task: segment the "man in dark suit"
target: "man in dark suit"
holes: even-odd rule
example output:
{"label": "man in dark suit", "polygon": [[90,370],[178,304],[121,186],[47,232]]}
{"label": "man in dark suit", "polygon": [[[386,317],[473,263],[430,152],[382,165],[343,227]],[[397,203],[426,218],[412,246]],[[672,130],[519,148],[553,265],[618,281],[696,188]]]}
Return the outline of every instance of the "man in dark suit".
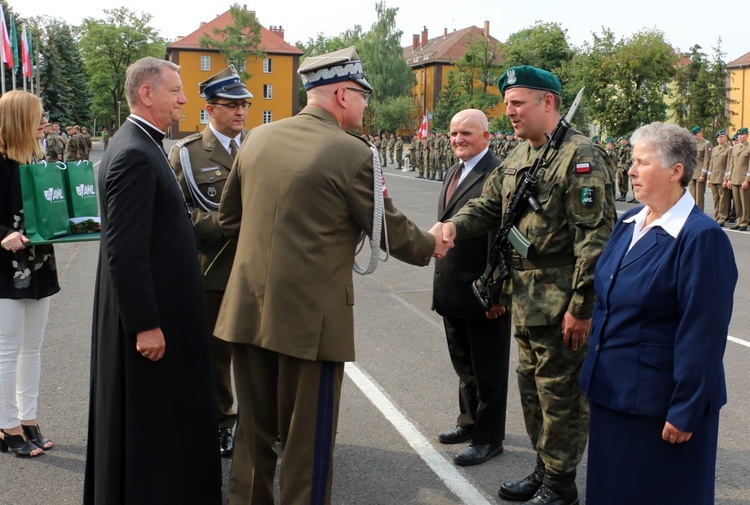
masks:
{"label": "man in dark suit", "polygon": [[[459,414],[455,428],[439,434],[439,440],[446,445],[470,441],[470,446],[454,457],[454,463],[463,466],[480,464],[503,452],[505,426],[510,341],[510,294],[501,294],[501,286],[497,284],[492,296],[496,301],[491,310],[486,313],[471,290],[472,282],[480,277],[487,263],[488,243],[495,235],[491,233],[477,236],[459,243],[440,260],[436,260],[433,293],[433,307],[443,318],[451,361],[459,379]],[[450,145],[460,162],[448,170],[438,202],[438,220],[443,221],[449,218],[469,200],[480,196],[485,179],[501,163],[489,150],[490,135],[486,116],[481,110],[469,109],[455,114],[450,123]]]}
{"label": "man in dark suit", "polygon": [[[252,96],[238,75],[233,65],[199,84],[200,95],[207,100],[205,109],[209,117],[209,125],[202,131],[189,136],[176,144],[170,153],[170,162],[180,183],[197,234],[199,259],[203,276],[203,287],[210,332],[214,328],[236,249],[236,243],[227,241],[221,232],[218,219],[219,201],[239,146],[246,136],[245,123]],[[232,433],[236,418],[233,408],[234,400],[231,381],[231,344],[212,336],[211,341],[212,368],[216,391],[219,443],[220,455],[227,457],[232,455],[234,443]]]}
{"label": "man in dark suit", "polygon": [[176,64],[147,56],[131,65],[126,72],[125,89],[131,112],[104,155],[99,175],[99,200],[101,212],[101,242],[94,301],[89,422],[83,502],[87,505],[165,504],[204,505],[221,503],[221,473],[209,355],[209,333],[204,306],[195,235],[182,195],[161,143],[168,128],[179,119],[186,99]]}
{"label": "man in dark suit", "polygon": [[[373,159],[380,154],[358,135],[346,131],[360,129],[372,87],[367,81],[355,47],[306,59],[298,70],[307,91],[308,105],[296,116],[251,129],[228,178],[218,214],[223,235],[237,242],[237,249],[214,334],[231,343],[240,415],[230,485],[230,505],[269,504],[274,502],[273,484],[278,455],[275,445],[278,439],[282,445],[280,488],[282,504],[330,504],[334,447],[345,361],[354,361],[353,283],[352,266],[362,273],[372,271],[386,242],[393,257],[417,265],[428,265],[431,255],[442,257],[448,247],[431,233],[423,232],[394,207],[380,183],[384,180]],[[355,251],[362,232],[372,237],[374,260],[366,271],[355,264]]]}

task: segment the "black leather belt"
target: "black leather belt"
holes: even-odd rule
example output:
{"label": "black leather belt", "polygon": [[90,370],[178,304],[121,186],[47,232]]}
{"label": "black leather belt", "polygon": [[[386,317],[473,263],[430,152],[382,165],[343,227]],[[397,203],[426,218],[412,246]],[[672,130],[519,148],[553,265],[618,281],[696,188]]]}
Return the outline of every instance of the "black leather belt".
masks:
{"label": "black leather belt", "polygon": [[576,260],[575,256],[571,255],[552,255],[535,257],[528,259],[518,256],[513,255],[510,259],[511,266],[516,270],[527,270],[547,268],[575,264]]}

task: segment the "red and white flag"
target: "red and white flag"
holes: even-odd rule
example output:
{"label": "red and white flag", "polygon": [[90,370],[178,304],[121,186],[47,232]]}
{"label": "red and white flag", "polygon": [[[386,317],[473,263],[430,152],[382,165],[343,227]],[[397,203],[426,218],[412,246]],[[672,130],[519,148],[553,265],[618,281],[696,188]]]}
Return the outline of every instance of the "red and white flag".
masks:
{"label": "red and white flag", "polygon": [[422,121],[418,135],[420,139],[429,137],[429,124],[428,117],[427,115],[423,115]]}
{"label": "red and white flag", "polygon": [[27,78],[31,79],[32,75],[31,62],[31,51],[30,40],[27,35],[25,23],[22,28],[21,47],[22,72]]}
{"label": "red and white flag", "polygon": [[1,3],[0,6],[0,36],[2,39],[2,49],[0,53],[2,57],[2,61],[8,65],[8,68],[12,68],[14,63],[13,54],[11,47],[11,42],[8,33],[8,29],[6,24],[4,11]]}

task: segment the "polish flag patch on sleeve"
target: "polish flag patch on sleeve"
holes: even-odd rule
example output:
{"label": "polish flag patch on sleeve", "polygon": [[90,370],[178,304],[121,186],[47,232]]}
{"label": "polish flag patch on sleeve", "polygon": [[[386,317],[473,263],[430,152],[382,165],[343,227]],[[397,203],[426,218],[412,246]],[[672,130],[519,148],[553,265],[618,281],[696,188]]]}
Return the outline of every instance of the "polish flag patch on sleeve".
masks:
{"label": "polish flag patch on sleeve", "polygon": [[577,163],[576,166],[576,173],[580,174],[585,173],[589,173],[591,172],[591,168],[589,163],[587,162],[583,162],[585,163]]}

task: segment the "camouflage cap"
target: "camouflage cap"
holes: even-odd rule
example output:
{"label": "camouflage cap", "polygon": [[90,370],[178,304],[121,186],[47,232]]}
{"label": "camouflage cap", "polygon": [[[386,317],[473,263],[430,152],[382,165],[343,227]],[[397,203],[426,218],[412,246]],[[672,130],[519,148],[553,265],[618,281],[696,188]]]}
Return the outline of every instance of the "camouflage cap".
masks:
{"label": "camouflage cap", "polygon": [[699,126],[694,126],[691,130],[691,134],[695,135],[696,134],[702,131],[702,128]]}
{"label": "camouflage cap", "polygon": [[527,65],[523,65],[510,68],[504,72],[498,81],[498,87],[504,97],[506,89],[517,87],[521,87],[552,92],[559,95],[561,92],[561,84],[558,78],[548,71]]}
{"label": "camouflage cap", "polygon": [[242,81],[233,65],[228,65],[230,66],[199,84],[199,94],[207,100],[217,97],[233,100],[246,100],[254,97],[247,89],[243,81]]}
{"label": "camouflage cap", "polygon": [[375,90],[366,80],[361,61],[354,45],[341,50],[316,56],[309,56],[302,63],[298,71],[306,90],[318,86],[350,80],[358,83],[371,92]]}

